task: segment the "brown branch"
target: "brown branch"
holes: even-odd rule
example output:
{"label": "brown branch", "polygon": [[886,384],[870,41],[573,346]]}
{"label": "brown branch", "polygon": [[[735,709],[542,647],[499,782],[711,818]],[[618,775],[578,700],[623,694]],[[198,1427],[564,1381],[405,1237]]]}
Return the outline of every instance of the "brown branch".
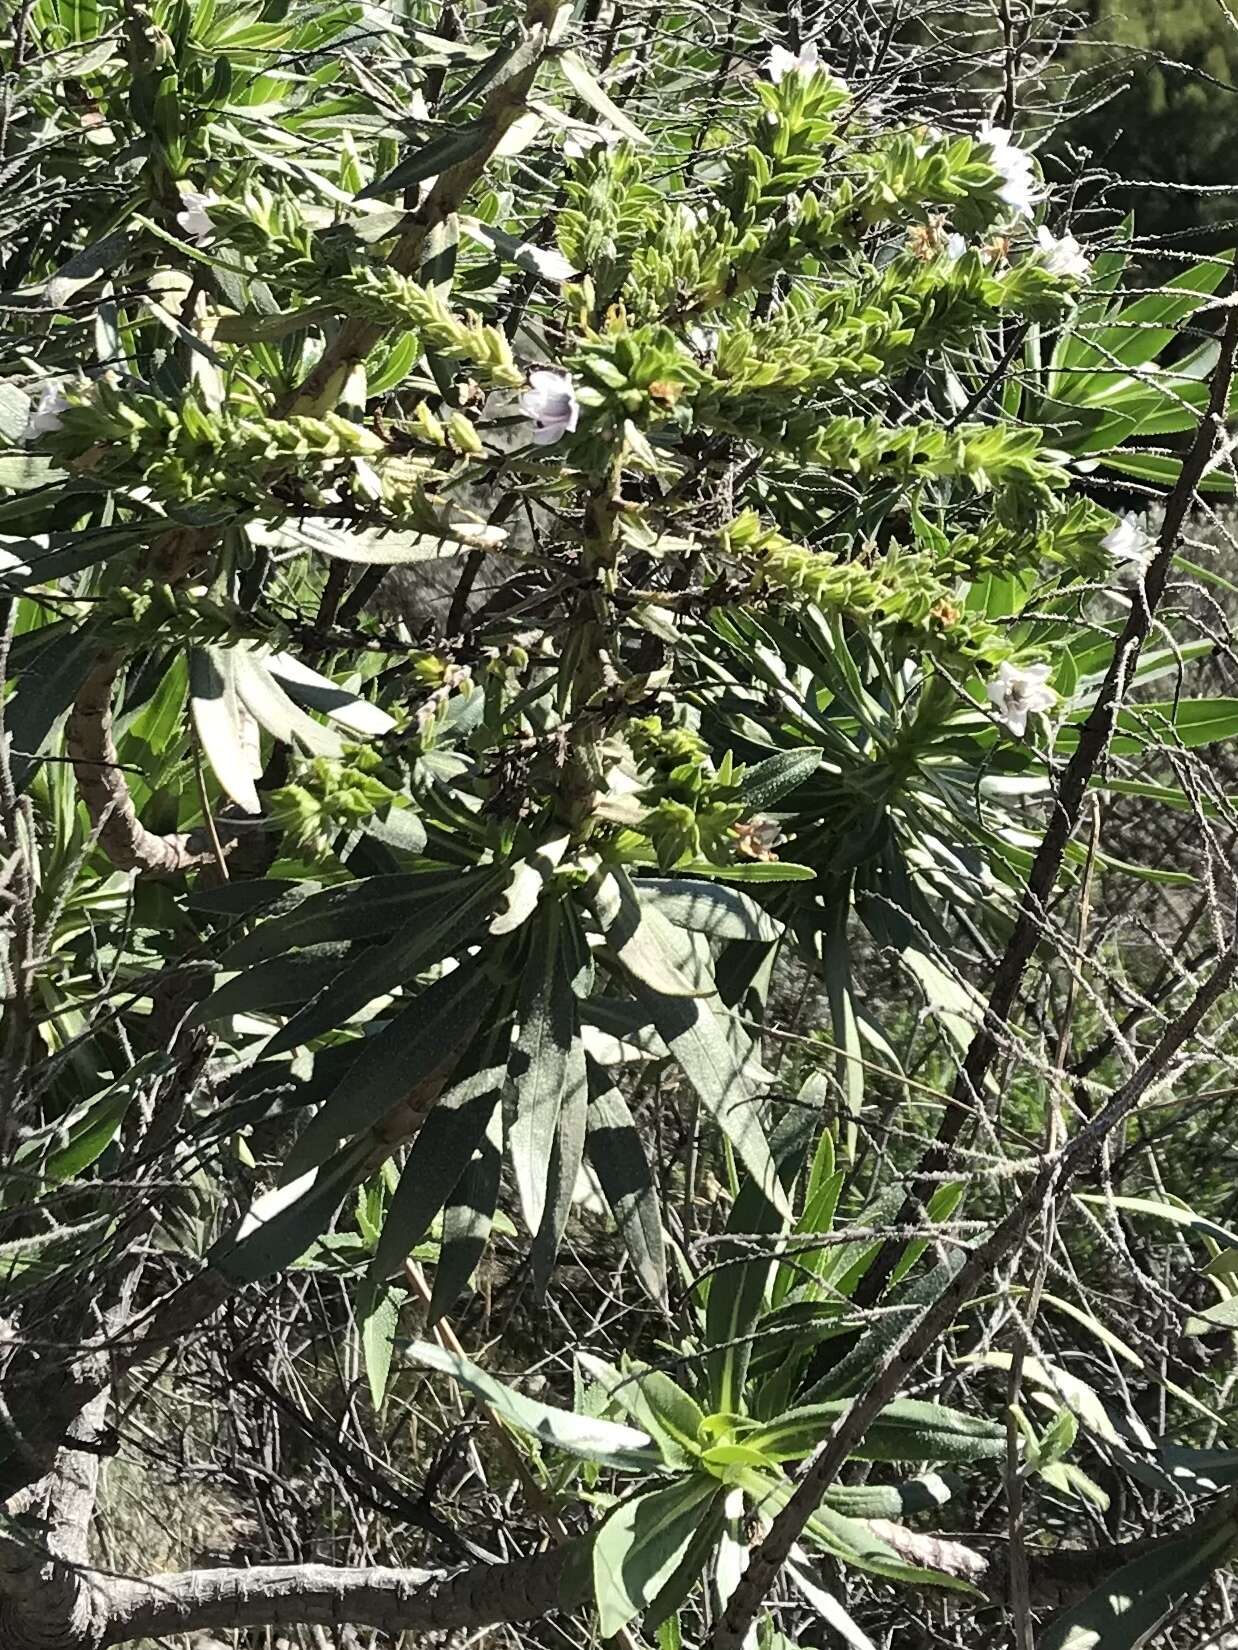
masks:
{"label": "brown branch", "polygon": [[969,1296],[992,1276],[998,1266],[1021,1244],[1050,1201],[1065,1191],[1110,1134],[1133,1111],[1149,1088],[1161,1079],[1175,1055],[1230,986],[1238,970],[1238,951],[1232,943],[1210,978],[1129,1079],[1063,1149],[1049,1157],[1031,1185],[987,1239],[972,1250],[954,1278],[889,1351],[866,1390],[858,1396],[804,1467],[795,1491],[755,1552],[711,1640],[711,1650],[740,1650],[753,1619],[812,1514],[873,1421],[893,1399],[922,1358],[935,1346]]}
{"label": "brown branch", "polygon": [[[116,869],[161,875],[173,874],[216,860],[209,831],[163,835],[149,831],[140,822],[112,737],[114,687],[128,656],[125,648],[105,648],[100,652],[75,699],[66,727],[66,746],[73,763],[78,790],[87,808],[100,845]],[[200,530],[178,529],[166,534],[153,549],[148,570],[151,576],[168,584],[180,584],[192,571],[208,542]]]}
{"label": "brown branch", "polygon": [[266,1566],[202,1570],[106,1584],[97,1594],[97,1647],[206,1629],[223,1630],[269,1626],[354,1624],[397,1634],[403,1631],[440,1631],[538,1619],[559,1608],[569,1548],[559,1547],[502,1565],[478,1565],[450,1575],[423,1570],[386,1568],[354,1569],[314,1565]]}

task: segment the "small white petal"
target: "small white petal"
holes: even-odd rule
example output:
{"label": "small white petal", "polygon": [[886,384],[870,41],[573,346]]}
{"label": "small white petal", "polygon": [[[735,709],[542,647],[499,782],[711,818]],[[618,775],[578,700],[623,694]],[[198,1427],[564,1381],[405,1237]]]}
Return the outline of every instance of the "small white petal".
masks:
{"label": "small white petal", "polygon": [[1101,540],[1101,547],[1109,556],[1115,566],[1145,568],[1157,550],[1157,542],[1154,536],[1147,532],[1140,518],[1132,512],[1128,512]]}
{"label": "small white petal", "polygon": [[1019,668],[1006,661],[999,666],[997,678],[986,686],[986,695],[994,707],[1001,722],[1016,738],[1025,735],[1029,715],[1042,713],[1052,708],[1057,702],[1056,692],[1047,685],[1051,667],[1042,663]]}
{"label": "small white petal", "polygon": [[185,208],[175,216],[177,224],[193,242],[203,247],[209,244],[214,238],[214,230],[209,214],[209,207],[216,202],[217,197],[187,188],[180,193]]}
{"label": "small white petal", "polygon": [[788,75],[809,76],[818,72],[821,67],[819,52],[816,42],[810,42],[794,53],[778,44],[773,47],[764,65],[766,78],[778,85]]}
{"label": "small white petal", "polygon": [[44,434],[55,432],[61,428],[63,412],[68,409],[69,403],[64,396],[62,383],[58,381],[48,381],[43,385],[36,403],[30,411],[24,435],[27,440],[35,439]]}
{"label": "small white petal", "polygon": [[1031,157],[1014,144],[1009,129],[985,125],[977,133],[977,141],[988,147],[990,163],[1002,179],[997,197],[1011,209],[1013,216],[1031,217],[1034,204],[1040,197]]}
{"label": "small white petal", "polygon": [[528,387],[520,397],[521,410],[533,423],[532,441],[539,445],[550,445],[576,429],[580,411],[571,377],[543,369],[531,372]]}
{"label": "small white petal", "polygon": [[1044,224],[1037,228],[1037,242],[1040,262],[1049,273],[1062,278],[1085,280],[1091,275],[1091,262],[1074,236],[1069,234],[1056,238]]}

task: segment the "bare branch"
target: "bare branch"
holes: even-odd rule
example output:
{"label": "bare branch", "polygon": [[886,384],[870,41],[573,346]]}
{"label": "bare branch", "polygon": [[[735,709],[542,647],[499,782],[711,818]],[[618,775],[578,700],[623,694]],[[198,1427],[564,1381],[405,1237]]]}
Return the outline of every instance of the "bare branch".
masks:
{"label": "bare branch", "polygon": [[451,1575],[426,1570],[387,1568],[352,1569],[315,1565],[268,1566],[203,1570],[109,1583],[97,1597],[101,1615],[97,1645],[105,1646],[205,1629],[223,1630],[267,1626],[354,1624],[388,1631],[439,1631],[537,1619],[560,1607],[568,1547],[558,1547],[503,1565],[477,1565]]}

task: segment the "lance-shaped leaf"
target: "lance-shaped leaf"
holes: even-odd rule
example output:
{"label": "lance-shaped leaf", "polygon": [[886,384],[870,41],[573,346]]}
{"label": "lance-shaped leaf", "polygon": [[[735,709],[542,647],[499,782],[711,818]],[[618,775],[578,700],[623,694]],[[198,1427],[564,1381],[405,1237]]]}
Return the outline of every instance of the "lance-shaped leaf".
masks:
{"label": "lance-shaped leaf", "polygon": [[367,1279],[358,1291],[357,1312],[363,1358],[372,1402],[376,1410],[381,1408],[386,1392],[398,1326],[400,1306],[406,1297],[405,1291],[396,1289],[387,1284]]}
{"label": "lance-shaped leaf", "polygon": [[693,966],[696,958],[684,945],[684,937],[651,905],[643,905],[626,871],[617,868],[602,874],[590,892],[590,902],[609,947],[627,975],[637,984],[662,997],[683,998],[712,995],[716,990],[712,978],[699,978],[682,970],[681,961]]}
{"label": "lance-shaped leaf", "polygon": [[194,1010],[194,1022],[205,1024],[218,1017],[233,1014],[256,1014],[298,1006],[315,996],[335,978],[347,964],[348,946],[342,945],[314,947],[311,951],[271,958],[235,976],[221,985]]}
{"label": "lance-shaped leaf", "polygon": [[606,1519],[593,1540],[594,1587],[602,1639],[610,1638],[653,1602],[678,1567],[696,1529],[706,1503],[716,1496],[716,1486],[706,1474],[692,1475],[665,1487],[639,1495],[621,1504]]}
{"label": "lance-shaped leaf", "polygon": [[363,1051],[299,1137],[287,1161],[293,1170],[324,1161],[342,1139],[354,1138],[376,1125],[402,1102],[408,1100],[422,1083],[450,1069],[469,1042],[484,1008],[485,977],[479,965],[468,961],[430,986],[364,1045]]}
{"label": "lance-shaped leaf", "polygon": [[77,626],[66,620],[17,639],[29,642],[29,648],[13,647],[9,662],[10,678],[17,686],[4,708],[4,724],[12,755],[13,781],[19,791],[29,780],[59,718],[68,710],[101,649],[98,635],[90,625]]}
{"label": "lance-shaped leaf", "polygon": [[648,145],[648,138],[614,102],[600,85],[587,65],[576,53],[568,51],[560,55],[559,64],[570,86],[584,102],[632,143],[641,146]]}
{"label": "lance-shaped leaf", "polygon": [[663,1372],[642,1364],[625,1363],[621,1368],[582,1351],[577,1354],[579,1364],[606,1392],[610,1399],[628,1418],[648,1432],[660,1447],[669,1466],[688,1467],[701,1453],[700,1437],[705,1415],[694,1399]]}
{"label": "lance-shaped leaf", "polygon": [[728,1262],[710,1276],[705,1315],[705,1341],[710,1350],[707,1360],[711,1399],[715,1411],[739,1414],[744,1408],[744,1384],[753,1349],[753,1335],[761,1313],[779,1239],[787,1224],[786,1206],[775,1205],[755,1177],[744,1182],[727,1222],[727,1239],[719,1246],[718,1259]]}
{"label": "lance-shaped leaf", "polygon": [[263,661],[268,671],[296,701],[322,713],[348,731],[363,739],[383,736],[395,726],[394,718],[389,713],[358,695],[342,688],[291,655],[274,653]]}
{"label": "lance-shaped leaf", "polygon": [[264,660],[245,646],[230,650],[230,660],[237,692],[242,702],[256,722],[276,739],[314,755],[342,758],[344,747],[339,735],[317,722],[293,701],[275,679]]}
{"label": "lance-shaped leaf", "polygon": [[532,930],[516,1013],[517,1025],[509,1060],[505,1098],[508,1147],[525,1221],[531,1232],[538,1232],[545,1211],[549,1172],[561,1107],[568,1081],[570,1059],[578,1034],[577,1009],[571,981],[569,953],[564,942],[563,906],[557,902],[543,911]]}
{"label": "lance-shaped leaf", "polygon": [[377,1245],[371,1272],[376,1279],[389,1276],[421,1242],[460,1181],[486,1134],[501,1095],[510,1029],[504,1018],[465,1055],[450,1086],[440,1097],[411,1145]]}
{"label": "lance-shaped leaf", "polygon": [[236,685],[233,654],[213,648],[195,648],[190,656],[190,692],[193,723],[205,757],[225,794],[244,811],[256,814],[262,809],[254,783],[254,764],[243,735],[243,711]]}
{"label": "lance-shaped leaf", "polygon": [[341,1202],[364,1171],[366,1143],[360,1143],[318,1169],[314,1169],[258,1198],[234,1235],[223,1238],[208,1254],[208,1262],[228,1277],[243,1284],[256,1281],[291,1266],[329,1226]]}
{"label": "lance-shaped leaf", "polygon": [[789,1212],[786,1194],[779,1182],[761,1120],[745,1058],[729,1037],[720,1015],[705,1001],[671,998],[638,988],[637,993],[692,1089],[730,1141],[742,1165],[757,1184],[763,1196],[782,1212]]}
{"label": "lance-shaped leaf", "polygon": [[[1006,1448],[1006,1429],[1001,1423],[926,1401],[899,1398],[886,1407],[870,1425],[853,1452],[858,1459],[963,1464],[1004,1455]],[[765,1426],[745,1435],[744,1441],[776,1461],[797,1460],[809,1455],[822,1441],[839,1418],[851,1408],[850,1400],[842,1399],[791,1410]]]}
{"label": "lance-shaped leaf", "polygon": [[494,870],[463,874],[456,879],[456,887],[422,908],[417,921],[385,944],[364,950],[299,1010],[269,1042],[266,1052],[272,1054],[293,1049],[346,1023],[352,1016],[380,996],[387,995],[434,964],[458,954],[489,915],[499,897],[506,873]]}
{"label": "lance-shaped leaf", "polygon": [[636,1429],[598,1418],[579,1415],[521,1394],[462,1356],[423,1341],[412,1344],[407,1351],[411,1362],[453,1377],[519,1431],[568,1454],[623,1470],[641,1473],[658,1470],[662,1462],[648,1435]]}
{"label": "lance-shaped leaf", "polygon": [[749,811],[758,812],[769,808],[796,789],[813,775],[820,765],[824,752],[818,748],[804,748],[778,753],[748,770],[740,786],[740,792],[744,805]]}
{"label": "lance-shaped leaf", "polygon": [[449,1199],[444,1212],[439,1257],[435,1272],[428,1317],[431,1325],[448,1313],[476,1270],[489,1239],[500,1188],[502,1165],[502,1125],[498,1107],[493,1110],[482,1142]]}
{"label": "lance-shaped leaf", "polygon": [[[220,961],[224,969],[238,969],[291,950],[326,943],[374,938],[391,934],[419,921],[430,903],[460,887],[460,871],[436,870],[375,876],[330,887],[303,897],[299,888],[290,892],[292,908],[271,916],[230,948]],[[221,905],[228,912],[237,896],[248,900],[254,896],[239,894],[250,885],[238,884],[230,892],[232,898]],[[272,884],[258,885],[261,893],[270,896]]]}
{"label": "lance-shaped leaf", "polygon": [[826,1586],[801,1548],[795,1548],[786,1569],[787,1577],[804,1599],[820,1617],[841,1639],[855,1650],[876,1650],[874,1643],[854,1621],[832,1592]]}
{"label": "lance-shaped leaf", "polygon": [[782,934],[782,925],[750,897],[737,888],[690,878],[641,878],[633,884],[643,904],[652,906],[673,925],[706,935],[711,939],[767,943],[776,941]]}
{"label": "lance-shaped leaf", "polygon": [[592,1093],[587,1116],[586,1150],[641,1283],[654,1300],[663,1300],[666,1290],[666,1260],[659,1201],[651,1169],[636,1123],[620,1090],[609,1084],[600,1069],[590,1063]]}
{"label": "lance-shaped leaf", "polygon": [[542,1221],[535,1235],[531,1256],[534,1291],[539,1297],[549,1278],[569,1217],[584,1151],[588,1097],[588,1084],[584,1051],[578,1035],[579,1027],[574,1027],[563,1093],[546,1184],[547,1192]]}
{"label": "lance-shaped leaf", "polygon": [[1037,1650],[1141,1650],[1176,1610],[1200,1591],[1214,1573],[1238,1553],[1238,1525],[1231,1516],[1217,1523],[1204,1523],[1142,1552],[1137,1559],[1119,1569],[1082,1601],[1055,1619],[1037,1640]]}

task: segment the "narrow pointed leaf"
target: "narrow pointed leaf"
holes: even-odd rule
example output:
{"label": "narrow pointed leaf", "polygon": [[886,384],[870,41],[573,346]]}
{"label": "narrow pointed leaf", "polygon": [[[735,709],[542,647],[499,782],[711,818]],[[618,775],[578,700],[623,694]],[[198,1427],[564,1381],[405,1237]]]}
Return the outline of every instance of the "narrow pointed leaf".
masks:
{"label": "narrow pointed leaf", "polygon": [[642,1286],[655,1301],[665,1299],[667,1273],[660,1205],[652,1172],[638,1129],[622,1093],[608,1083],[599,1068],[593,1067],[593,1094],[588,1108],[586,1150]]}
{"label": "narrow pointed leaf", "polygon": [[658,1469],[660,1462],[649,1436],[632,1428],[597,1418],[585,1416],[527,1397],[487,1373],[468,1359],[426,1342],[412,1343],[407,1354],[413,1363],[451,1376],[518,1430],[564,1452],[622,1470],[645,1472]]}

